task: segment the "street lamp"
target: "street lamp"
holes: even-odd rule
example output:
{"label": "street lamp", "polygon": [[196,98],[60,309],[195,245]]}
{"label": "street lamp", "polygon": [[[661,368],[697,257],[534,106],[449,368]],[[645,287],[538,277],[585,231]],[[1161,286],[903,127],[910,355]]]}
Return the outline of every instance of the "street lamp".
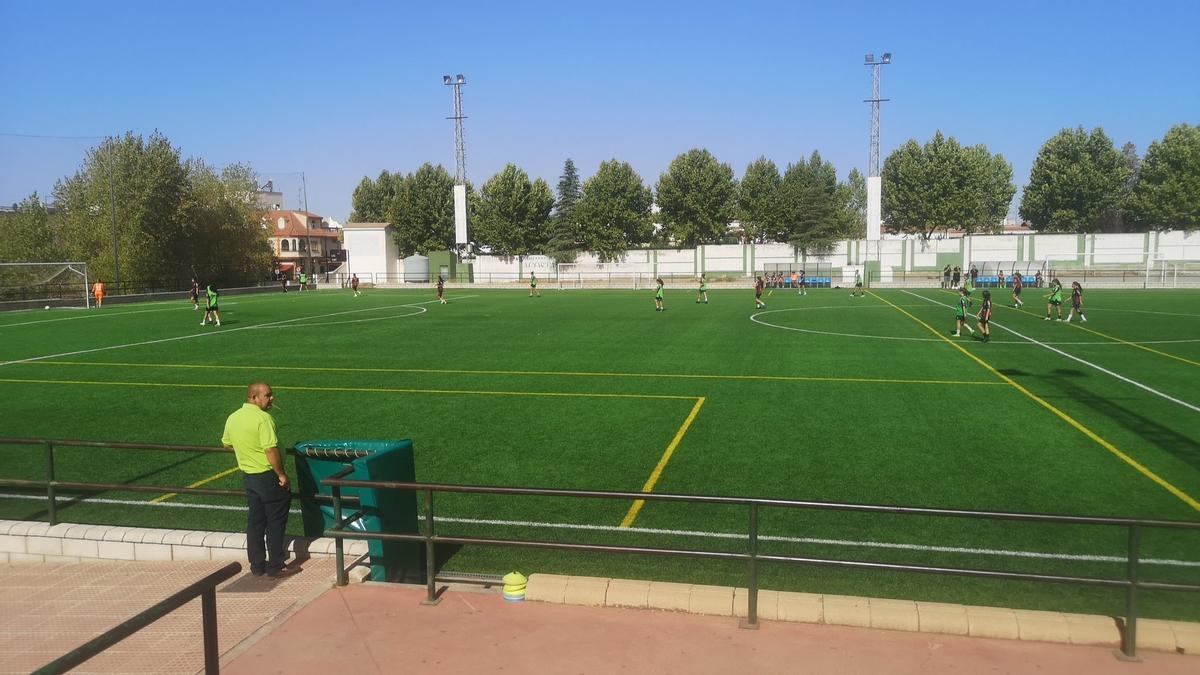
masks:
{"label": "street lamp", "polygon": [[867,241],[878,241],[881,237],[881,178],[879,162],[880,118],[880,104],[885,101],[880,95],[880,67],[891,63],[892,57],[891,52],[884,52],[880,60],[876,60],[873,52],[865,55],[864,64],[872,68],[873,81],[872,98],[864,101],[871,104],[870,157],[867,185]]}
{"label": "street lamp", "polygon": [[443,84],[453,87],[453,116],[447,119],[455,120],[456,162],[456,172],[453,196],[455,215],[455,242],[460,254],[465,250],[469,253],[469,241],[467,227],[465,148],[463,121],[465,117],[462,110],[462,86],[466,84],[465,76],[460,73],[452,79],[450,75],[443,75]]}

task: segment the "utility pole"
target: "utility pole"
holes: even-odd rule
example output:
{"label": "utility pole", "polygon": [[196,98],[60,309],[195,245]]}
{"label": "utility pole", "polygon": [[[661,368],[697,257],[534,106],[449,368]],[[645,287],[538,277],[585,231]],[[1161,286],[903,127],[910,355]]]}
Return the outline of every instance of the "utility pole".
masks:
{"label": "utility pole", "polygon": [[469,255],[469,240],[467,228],[466,179],[465,146],[463,122],[466,118],[463,114],[461,87],[466,83],[464,75],[458,74],[453,78],[449,75],[443,75],[443,84],[453,87],[453,117],[446,118],[455,120],[456,162],[456,174],[453,192],[455,215],[455,242],[460,254],[465,250]]}
{"label": "utility pole", "polygon": [[872,68],[873,81],[872,90],[872,98],[864,101],[871,104],[870,159],[867,181],[868,200],[867,209],[867,241],[877,241],[881,239],[881,181],[879,151],[880,129],[880,104],[887,100],[880,97],[880,70],[882,65],[891,64],[892,53],[884,52],[880,61],[875,60],[874,54],[866,54],[864,64]]}

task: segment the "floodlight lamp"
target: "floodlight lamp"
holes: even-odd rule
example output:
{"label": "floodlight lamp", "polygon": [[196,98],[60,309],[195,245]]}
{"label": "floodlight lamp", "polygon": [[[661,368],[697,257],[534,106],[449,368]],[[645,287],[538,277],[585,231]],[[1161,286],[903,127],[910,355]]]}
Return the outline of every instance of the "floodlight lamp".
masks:
{"label": "floodlight lamp", "polygon": [[865,63],[869,64],[874,62],[874,55],[873,53],[869,53],[865,55]]}
{"label": "floodlight lamp", "polygon": [[457,74],[456,78],[457,84],[465,84],[465,79],[463,75],[464,74]]}
{"label": "floodlight lamp", "polygon": [[443,84],[448,85],[452,83],[451,77],[448,75],[443,75]]}
{"label": "floodlight lamp", "polygon": [[882,63],[887,64],[891,63],[891,58],[892,56],[890,52],[889,52],[882,54]]}

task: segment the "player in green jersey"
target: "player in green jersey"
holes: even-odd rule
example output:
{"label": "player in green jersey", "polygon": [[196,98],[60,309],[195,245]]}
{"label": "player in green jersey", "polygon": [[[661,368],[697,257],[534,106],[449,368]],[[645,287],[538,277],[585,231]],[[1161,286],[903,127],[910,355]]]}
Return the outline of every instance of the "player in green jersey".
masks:
{"label": "player in green jersey", "polygon": [[966,328],[973,336],[975,331],[966,323],[967,309],[971,304],[971,301],[965,287],[959,289],[959,298],[955,308],[956,329],[953,336],[961,336],[961,329]]}
{"label": "player in green jersey", "polygon": [[1051,293],[1046,296],[1047,300],[1045,321],[1051,321],[1051,310],[1053,306],[1057,311],[1057,321],[1063,321],[1061,308],[1062,302],[1062,284],[1056,276],[1051,282]]}
{"label": "player in green jersey", "polygon": [[657,285],[655,299],[656,311],[665,311],[664,302],[664,282],[660,277],[655,280]]}
{"label": "player in green jersey", "polygon": [[209,283],[206,288],[206,293],[207,303],[205,313],[201,323],[202,327],[207,324],[210,317],[215,321],[215,325],[219,326],[221,325],[219,313],[219,292],[213,284]]}
{"label": "player in green jersey", "polygon": [[537,284],[538,282],[535,273],[531,271],[529,279],[530,287],[529,297],[540,297],[540,292],[537,288]]}
{"label": "player in green jersey", "polygon": [[704,273],[702,273],[700,277],[698,295],[696,301],[697,305],[702,302],[707,305],[709,301],[708,296],[708,284]]}

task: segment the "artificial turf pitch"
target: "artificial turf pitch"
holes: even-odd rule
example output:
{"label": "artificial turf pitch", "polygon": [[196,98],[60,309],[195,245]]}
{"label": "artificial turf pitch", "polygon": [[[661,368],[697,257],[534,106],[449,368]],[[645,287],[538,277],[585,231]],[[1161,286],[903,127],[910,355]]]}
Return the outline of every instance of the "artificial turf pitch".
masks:
{"label": "artificial turf pitch", "polygon": [[[431,482],[726,495],[968,509],[1200,521],[1200,290],[1096,290],[1085,293],[1088,324],[1044,322],[1044,289],[1025,290],[1026,310],[1009,308],[1009,291],[997,290],[992,342],[952,337],[954,294],[936,289],[880,290],[852,299],[842,290],[774,290],[757,311],[750,290],[712,290],[710,304],[697,304],[691,288],[667,289],[665,313],[654,312],[653,291],[546,289],[538,299],[521,290],[449,289],[447,305],[438,305],[428,290],[369,290],[357,299],[346,290],[225,297],[221,327],[199,327],[199,315],[185,299],[84,310],[26,311],[0,314],[0,435],[218,445],[224,418],[241,404],[246,383],[265,379],[276,390],[276,418],[284,445],[311,439],[414,439],[418,480]],[[760,553],[1094,576],[1121,577],[1127,534],[1120,528],[769,509],[760,514]],[[439,533],[744,551],[745,507],[557,499],[439,495]],[[768,564],[759,569],[764,588],[1122,614],[1122,593],[1074,586]],[[448,558],[446,570],[548,572],[740,585],[746,566],[722,561],[467,547]],[[59,480],[240,488],[230,456],[59,448]],[[111,492],[59,507],[62,521],[240,531],[245,517],[238,499]],[[1200,583],[1200,532],[1150,531],[1143,534],[1141,579]],[[1145,593],[1140,606],[1146,616],[1200,619],[1196,594]],[[40,448],[1,446],[4,478],[43,479],[44,459]],[[45,519],[45,504],[4,491],[0,518]],[[223,505],[225,510],[172,505]]]}

